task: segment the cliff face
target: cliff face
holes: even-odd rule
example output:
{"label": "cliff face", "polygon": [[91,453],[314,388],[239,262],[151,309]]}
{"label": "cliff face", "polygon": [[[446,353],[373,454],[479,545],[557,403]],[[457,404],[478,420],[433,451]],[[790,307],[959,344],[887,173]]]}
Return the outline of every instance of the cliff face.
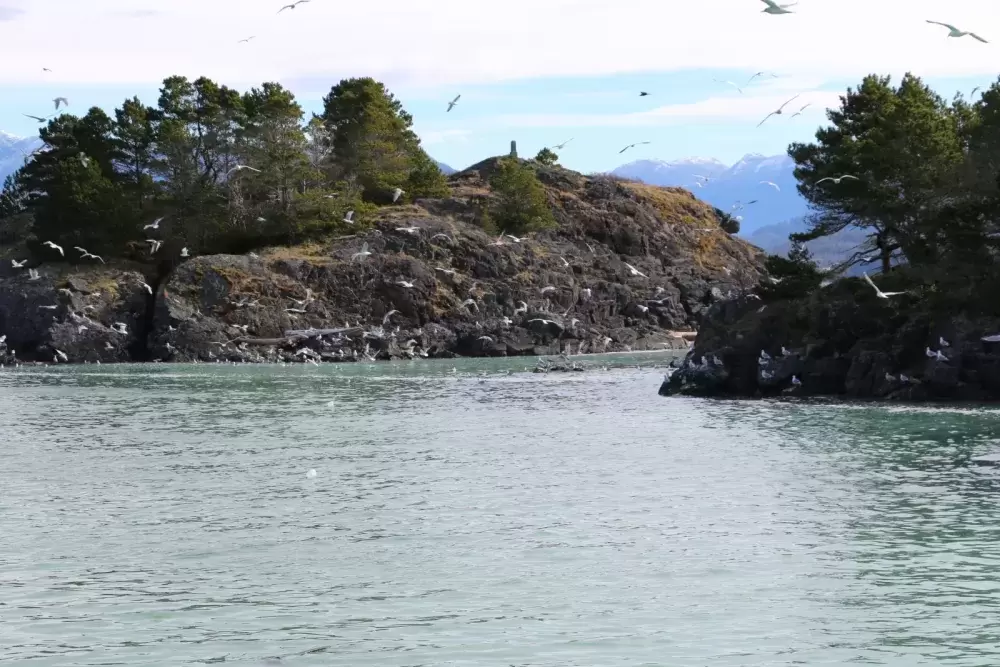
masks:
{"label": "cliff face", "polygon": [[[558,227],[520,239],[492,237],[475,223],[492,195],[487,180],[497,162],[490,160],[451,177],[451,197],[379,209],[373,227],[320,244],[264,250],[247,256],[205,256],[183,261],[159,282],[125,269],[39,267],[41,279],[30,282],[23,270],[4,267],[0,287],[0,330],[21,359],[51,361],[58,348],[72,361],[190,360],[345,360],[417,356],[478,356],[594,352],[686,346],[673,332],[691,330],[710,306],[758,282],[760,251],[720,230],[711,208],[683,190],[588,177],[556,167],[542,167],[539,173]],[[127,335],[110,329],[118,322],[126,324]],[[145,279],[156,291],[151,297],[140,283]],[[344,329],[319,336],[316,330]],[[58,301],[58,309],[38,310]],[[367,243],[368,256],[357,255]]]}
{"label": "cliff face", "polygon": [[715,304],[703,319],[694,345],[681,367],[664,382],[659,393],[716,397],[823,396],[914,401],[939,400],[994,400],[1000,398],[1000,343],[981,340],[1000,332],[998,318],[935,314],[919,308],[917,302],[904,296],[892,301],[876,298],[871,289],[856,278],[842,280],[807,297],[765,303],[748,297]]}

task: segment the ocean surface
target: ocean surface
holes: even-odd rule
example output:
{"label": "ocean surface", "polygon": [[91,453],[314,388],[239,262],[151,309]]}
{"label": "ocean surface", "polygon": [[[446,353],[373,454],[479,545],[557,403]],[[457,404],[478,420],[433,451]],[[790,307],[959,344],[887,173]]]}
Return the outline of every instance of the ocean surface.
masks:
{"label": "ocean surface", "polygon": [[0,664],[41,666],[138,665],[563,666],[1000,665],[1000,471],[970,466],[968,457],[999,449],[1000,412],[982,408],[940,408],[767,401],[715,402],[656,395],[669,356],[636,354],[581,358],[585,373],[531,374],[534,360],[472,360],[273,367],[205,365],[80,366],[0,371]]}

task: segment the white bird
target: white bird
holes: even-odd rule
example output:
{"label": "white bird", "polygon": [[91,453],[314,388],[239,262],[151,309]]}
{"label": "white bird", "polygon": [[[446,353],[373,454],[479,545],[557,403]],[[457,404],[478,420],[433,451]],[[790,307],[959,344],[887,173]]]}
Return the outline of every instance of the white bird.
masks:
{"label": "white bird", "polygon": [[540,293],[544,294],[551,291],[556,291],[556,288],[553,286],[548,286],[541,288]]}
{"label": "white bird", "polygon": [[778,76],[772,73],[763,71],[759,71],[750,77],[745,85],[749,85],[753,80],[766,74],[768,74],[772,78],[778,78]]}
{"label": "white bird", "polygon": [[345,215],[342,221],[349,224],[354,224],[353,218],[354,210],[349,210]]}
{"label": "white bird", "polygon": [[628,145],[619,151],[619,154],[623,153],[630,149],[640,145],[646,145],[652,143],[649,141],[643,141]]}
{"label": "white bird", "polygon": [[816,186],[825,181],[831,181],[835,184],[840,184],[841,181],[845,179],[856,180],[861,180],[857,177],[849,174],[845,174],[838,177],[826,177],[816,182]]}
{"label": "white bird", "polygon": [[771,357],[765,350],[761,350],[760,355],[760,360],[766,361],[770,361]]}
{"label": "white bird", "polygon": [[766,184],[772,187],[778,191],[780,192],[780,188],[776,183],[769,181],[764,180],[759,182],[762,184]]}
{"label": "white bird", "polygon": [[30,269],[28,270],[29,274],[29,280],[33,280],[32,281],[40,279],[40,277],[39,272],[35,269]]}
{"label": "white bird", "polygon": [[799,97],[798,93],[784,103],[776,110],[767,115],[756,127],[760,127],[768,119],[772,116],[777,115],[782,115],[785,106]]}
{"label": "white bird", "polygon": [[718,366],[723,366],[724,362],[716,355],[712,355],[712,363]]}
{"label": "white bird", "polygon": [[318,473],[315,469],[309,469],[306,474],[307,478],[316,478]]}
{"label": "white bird", "polygon": [[801,382],[796,375],[793,375],[791,379],[791,384],[794,386],[801,386]]}
{"label": "white bird", "polygon": [[464,306],[474,306],[477,312],[479,311],[479,307],[477,303],[474,299],[470,298],[465,300],[462,304]]}
{"label": "white bird", "polygon": [[297,0],[290,4],[284,6],[280,9],[278,13],[280,13],[286,9],[296,9],[297,5],[305,3],[310,2],[310,0]]}
{"label": "white bird", "polygon": [[448,269],[443,267],[437,266],[439,267],[435,267],[435,270],[449,275],[453,275],[456,274],[456,271],[452,269]]}
{"label": "white bird", "polygon": [[514,243],[520,243],[524,240],[523,239],[510,234],[503,234],[506,236],[511,239]]}
{"label": "white bird", "polygon": [[884,377],[887,382],[896,382],[897,378],[889,373],[887,372],[886,372]]}
{"label": "white bird", "polygon": [[21,114],[27,117],[35,120],[39,122],[40,123],[44,123],[47,119],[48,118],[39,117],[27,114]]}
{"label": "white bird", "polygon": [[564,267],[568,267],[571,265],[570,264],[564,257],[560,256],[560,259],[563,263]]}
{"label": "white bird", "polygon": [[454,243],[454,239],[448,235],[443,233],[439,233],[432,236],[430,240],[433,240],[437,238],[443,238],[453,243]]}
{"label": "white bird", "polygon": [[725,80],[713,79],[713,81],[729,85],[733,87],[741,94],[743,94],[742,88],[735,83],[731,81]]}
{"label": "white bird", "polygon": [[783,346],[781,348],[781,356],[786,357],[790,356],[792,353]]}
{"label": "white bird", "polygon": [[62,247],[50,241],[47,241],[42,244],[47,246],[60,252],[60,255],[65,256],[64,252]]}
{"label": "white bird", "polygon": [[867,274],[865,271],[863,275],[864,280],[874,289],[878,298],[888,299],[891,296],[900,295],[906,292],[883,292],[878,288]]}
{"label": "white bird", "polygon": [[803,105],[798,111],[791,115],[791,117],[795,117],[801,114],[805,109],[809,107],[813,103],[808,103],[804,105]]}
{"label": "white bird", "polygon": [[948,361],[948,358],[939,350],[931,350],[928,346],[925,351],[925,353],[928,358],[932,358],[938,361]]}
{"label": "white bird", "polygon": [[402,227],[396,228],[396,232],[397,231],[405,232],[411,234],[419,234],[420,228],[413,226],[410,227]]}
{"label": "white bird", "polygon": [[38,307],[41,309],[50,310],[54,310],[58,308],[60,306],[56,305],[43,305]]}
{"label": "white bird", "polygon": [[161,217],[156,219],[153,223],[148,224],[143,227],[143,232],[147,229],[154,229],[158,230],[160,222],[165,218]]}
{"label": "white bird", "polygon": [[459,100],[462,94],[458,94],[454,99],[449,102],[448,103],[448,107],[446,111],[446,112],[450,112],[455,105],[456,107],[456,105]]}
{"label": "white bird", "polygon": [[12,268],[18,269],[16,268],[23,268],[28,260],[27,259],[20,261],[22,262],[16,262],[18,261],[11,259]]}
{"label": "white bird", "polygon": [[4,344],[6,340],[7,336],[5,335],[0,335],[0,345]]}
{"label": "white bird", "polygon": [[528,320],[528,324],[529,323],[537,321],[541,322],[544,324],[558,324],[554,321],[542,318],[535,318]]}
{"label": "white bird", "polygon": [[115,332],[126,336],[128,332],[126,324],[121,322],[116,322],[111,327]]}
{"label": "white bird", "polygon": [[155,254],[162,245],[162,241],[154,239],[147,239],[146,242],[151,244],[150,254]]}
{"label": "white bird", "polygon": [[573,140],[572,138],[571,138],[559,144],[552,146],[551,149],[558,150],[560,150],[564,148],[567,144]]}
{"label": "white bird", "polygon": [[641,312],[645,313],[649,310],[648,306],[643,305],[641,304],[637,304],[636,307]]}
{"label": "white bird", "polygon": [[641,272],[633,266],[627,263],[624,263],[629,270],[632,276],[637,276],[648,277],[643,273]]}
{"label": "white bird", "polygon": [[503,238],[503,234],[499,235],[496,240],[490,243],[492,244],[489,245],[498,246],[503,246],[504,244]]}
{"label": "white bird", "polygon": [[244,39],[238,40],[237,44],[238,43],[247,43],[250,41],[255,38],[255,36],[251,36],[249,37]]}
{"label": "white bird", "polygon": [[391,317],[393,315],[399,312],[398,310],[394,309],[393,309],[388,312],[384,316],[382,321],[383,325],[387,325],[388,324]]}
{"label": "white bird", "polygon": [[102,263],[106,263],[101,256],[96,255],[88,252],[84,252],[81,256],[81,259],[92,258],[98,260]]}
{"label": "white bird", "polygon": [[67,98],[63,97],[57,97],[52,100],[58,112],[60,105],[68,106],[69,102]]}
{"label": "white bird", "polygon": [[139,283],[151,296],[153,293],[153,289],[148,284],[143,281],[140,281]]}
{"label": "white bird", "polygon": [[67,355],[63,352],[57,349],[55,351],[58,358],[62,359],[64,361],[68,361],[68,359]]}
{"label": "white bird", "polygon": [[395,283],[405,288],[413,288],[415,287],[414,283],[403,280],[400,280]]}
{"label": "white bird", "polygon": [[404,193],[405,195],[405,191],[398,187],[394,189],[392,201],[395,203]]}
{"label": "white bird", "polygon": [[580,291],[581,298],[582,297],[585,299],[589,299],[592,295],[592,290],[589,288],[585,288]]}
{"label": "white bird", "polygon": [[774,15],[794,13],[786,8],[799,4],[796,2],[784,5],[780,5],[771,0],[762,0],[767,6],[762,12]]}
{"label": "white bird", "polygon": [[489,342],[491,343],[495,342],[493,338],[487,335],[483,335],[478,338],[478,340],[484,340]]}
{"label": "white bird", "polygon": [[939,346],[942,347],[950,347],[950,343],[942,337],[939,337]]}
{"label": "white bird", "polygon": [[520,313],[526,313],[528,309],[528,305],[523,301],[519,301],[519,306],[515,309],[513,314],[516,315]]}
{"label": "white bird", "polygon": [[976,34],[972,32],[959,30],[959,29],[952,25],[935,21],[928,20],[925,22],[945,27],[949,29],[948,37],[958,37],[969,36],[983,43],[989,43],[989,42]]}
{"label": "white bird", "polygon": [[181,251],[180,256],[184,258],[190,257],[189,256],[189,252],[187,247],[183,247]]}
{"label": "white bird", "polygon": [[[235,171],[249,170],[254,172],[261,173],[261,170],[249,166],[243,165],[238,164],[235,166],[226,173],[227,176],[231,174]],[[302,1],[308,1],[306,0],[299,0]]]}
{"label": "white bird", "polygon": [[1000,333],[992,335],[981,337],[981,341],[991,343],[1000,342]]}
{"label": "white bird", "polygon": [[368,249],[368,245],[366,241],[362,246],[359,252],[352,255],[352,261],[359,258],[364,259],[372,254]]}

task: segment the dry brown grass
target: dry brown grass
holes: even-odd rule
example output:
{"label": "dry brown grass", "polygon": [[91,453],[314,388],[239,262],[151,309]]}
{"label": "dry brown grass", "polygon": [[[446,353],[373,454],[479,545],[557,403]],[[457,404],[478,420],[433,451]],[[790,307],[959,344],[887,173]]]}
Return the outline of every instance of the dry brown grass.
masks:
{"label": "dry brown grass", "polygon": [[595,172],[587,175],[588,178],[595,180],[601,179],[617,183],[632,184],[643,184],[640,180],[608,173],[603,173]]}
{"label": "dry brown grass", "polygon": [[672,224],[685,224],[705,226],[717,226],[710,206],[698,200],[689,192],[680,188],[668,188],[632,182],[626,183],[626,187],[640,200],[656,209],[663,221]]}
{"label": "dry brown grass", "polygon": [[261,252],[264,258],[270,260],[305,260],[317,262],[330,262],[329,251],[325,245],[316,242],[312,242],[294,246],[269,248]]}

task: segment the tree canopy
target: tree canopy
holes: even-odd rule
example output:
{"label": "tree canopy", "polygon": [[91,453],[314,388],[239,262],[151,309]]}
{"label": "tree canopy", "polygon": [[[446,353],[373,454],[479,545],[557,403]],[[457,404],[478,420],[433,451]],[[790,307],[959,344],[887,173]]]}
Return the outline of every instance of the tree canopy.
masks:
{"label": "tree canopy", "polygon": [[67,248],[78,246],[108,257],[148,257],[145,226],[160,218],[172,245],[188,247],[190,253],[243,251],[265,245],[298,242],[347,227],[342,218],[352,209],[360,226],[374,203],[390,203],[394,189],[401,186],[409,197],[435,197],[448,193],[445,178],[412,131],[412,119],[383,85],[371,79],[348,79],[337,84],[324,99],[324,112],[306,123],[303,110],[290,91],[272,82],[242,93],[203,77],[193,81],[175,75],[164,80],[155,106],[147,106],[137,98],[126,99],[110,116],[96,106],[80,117],[63,113],[39,130],[43,146],[20,170],[6,180],[0,196],[0,232],[5,241],[54,241]]}
{"label": "tree canopy", "polygon": [[848,89],[837,108],[827,112],[831,125],[818,129],[813,143],[793,143],[787,152],[795,160],[799,191],[813,207],[809,231],[791,236],[793,241],[806,241],[834,234],[850,225],[866,231],[866,239],[846,264],[878,264],[883,271],[902,264],[914,277],[926,283],[996,280],[1000,229],[1000,80],[973,103],[959,96],[948,103],[916,76],[908,74],[895,86],[889,77],[867,76],[856,89]]}
{"label": "tree canopy", "polygon": [[506,157],[497,160],[497,169],[490,179],[490,184],[495,196],[489,215],[491,222],[504,231],[517,232],[533,231],[548,228],[555,225],[553,214],[548,204],[544,188],[532,167],[516,158]]}

